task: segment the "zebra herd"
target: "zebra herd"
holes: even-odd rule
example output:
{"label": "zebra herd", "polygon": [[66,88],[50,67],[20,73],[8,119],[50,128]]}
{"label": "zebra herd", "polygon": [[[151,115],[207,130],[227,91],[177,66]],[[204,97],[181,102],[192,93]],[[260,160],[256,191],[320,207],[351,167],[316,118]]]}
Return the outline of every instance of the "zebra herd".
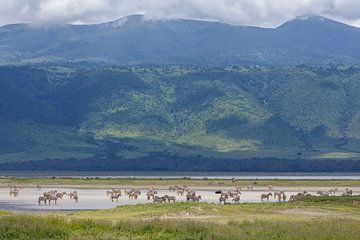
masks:
{"label": "zebra herd", "polygon": [[[205,193],[205,199],[199,194],[197,194],[197,190],[191,188],[187,186],[175,186],[177,185],[168,187],[168,193],[163,195],[159,195],[160,190],[156,190],[152,187],[146,190],[145,189],[146,200],[155,203],[171,203],[180,200],[190,202],[200,202],[201,200],[208,200]],[[267,186],[269,193],[261,193],[259,197],[261,202],[270,201],[271,197],[280,202],[295,201],[307,196],[331,196],[340,195],[341,191],[337,188],[331,188],[327,191],[321,190],[311,194],[306,191],[295,193],[288,196],[284,191],[274,191],[272,185]],[[253,191],[255,186],[255,185],[242,186],[235,187],[233,190],[228,190],[224,191],[220,190],[215,191],[215,196],[218,195],[218,198],[211,197],[212,201],[216,201],[217,198],[219,204],[235,204],[240,203],[241,196],[243,191]],[[71,200],[77,203],[79,199],[78,191],[74,191],[69,193],[56,190],[49,190],[38,197],[37,201],[40,206],[42,204],[47,205],[56,204],[66,196]],[[113,202],[118,202],[121,196],[125,196],[130,200],[137,200],[142,193],[139,189],[122,190],[113,188],[113,189],[107,191],[106,196]],[[9,193],[11,197],[18,197],[22,189],[20,186],[11,186]],[[353,196],[353,190],[349,188],[345,188],[341,195],[344,196]],[[38,191],[41,191],[41,187],[38,184],[36,187]]]}
{"label": "zebra herd", "polygon": [[[196,191],[185,186],[177,187],[179,186],[173,186],[169,187],[169,192],[176,192],[177,196],[183,196],[186,192],[186,196],[185,196],[187,201],[199,202],[201,199],[201,195],[196,195]],[[154,204],[155,203],[176,202],[176,196],[172,196],[168,195],[158,196],[158,191],[157,191],[152,187],[147,190],[146,195],[147,200],[152,200]],[[115,200],[118,202],[119,199],[122,195],[122,190],[113,188],[113,189],[107,191],[106,194],[112,202]],[[137,189],[132,189],[128,190],[124,190],[123,193],[128,196],[128,199],[132,199],[136,200],[141,195],[141,191]]]}
{"label": "zebra herd", "polygon": [[[167,194],[160,196],[158,195],[158,191],[151,187],[147,190],[146,195],[147,200],[152,201],[156,203],[176,202],[176,197],[185,196],[186,201],[191,202],[198,202],[202,200],[202,196],[196,194],[196,190],[190,188],[186,186],[170,186],[167,191],[172,192],[176,194],[176,196],[171,196]],[[240,203],[241,190],[244,189],[248,191],[253,191],[255,185],[251,185],[243,187],[237,187],[231,191],[222,191],[219,190],[214,193],[220,195],[218,199],[220,204],[228,204],[233,203],[235,204]],[[278,192],[270,193],[260,195],[261,202],[265,200],[269,201],[270,196],[273,196],[279,200],[277,201],[286,201],[287,197],[283,191]],[[122,190],[113,188],[113,189],[107,191],[106,194],[112,202],[116,200],[117,202],[122,194]],[[124,194],[128,196],[129,199],[138,199],[138,196],[141,195],[141,190],[132,189],[130,190],[123,190]],[[269,185],[269,189],[273,190],[273,187]]]}
{"label": "zebra herd", "polygon": [[43,195],[38,197],[38,203],[40,206],[43,201],[45,206],[46,205],[48,201],[49,206],[50,205],[52,201],[56,204],[57,204],[57,201],[63,199],[63,198],[66,194],[68,196],[70,200],[72,200],[76,203],[77,203],[79,198],[78,195],[77,191],[76,191],[69,193],[63,192],[59,192],[56,190],[51,190],[47,192],[42,193],[44,194]]}
{"label": "zebra herd", "polygon": [[[46,192],[42,192],[44,193],[38,197],[38,203],[40,206],[42,202],[44,205],[51,204],[52,201],[56,205],[59,199],[60,201],[66,195],[77,204],[79,197],[77,191],[76,191],[69,193],[63,192],[59,192],[56,190],[50,190]],[[18,186],[11,186],[10,189],[9,193],[10,197],[19,197],[20,191],[22,188]],[[38,191],[41,191],[41,187],[42,186],[38,185],[36,187]]]}

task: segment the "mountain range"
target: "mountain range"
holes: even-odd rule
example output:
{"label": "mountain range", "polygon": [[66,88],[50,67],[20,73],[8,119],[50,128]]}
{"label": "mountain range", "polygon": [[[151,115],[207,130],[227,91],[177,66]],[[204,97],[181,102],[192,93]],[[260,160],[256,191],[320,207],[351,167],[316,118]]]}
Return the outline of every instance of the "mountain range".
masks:
{"label": "mountain range", "polygon": [[299,171],[329,170],[360,171],[360,168],[360,119],[360,53],[359,49],[360,29],[317,16],[298,17],[275,28],[244,27],[215,22],[188,20],[148,20],[140,15],[133,15],[116,21],[94,25],[62,25],[34,26],[26,24],[17,24],[0,27],[0,124],[0,169],[129,170],[172,170]]}
{"label": "mountain range", "polygon": [[0,27],[0,64],[14,63],[55,62],[61,61],[90,62],[119,65],[177,64],[216,65],[262,64],[269,65],[283,65],[337,63],[360,63],[360,53],[359,49],[360,35],[360,28],[353,27],[319,16],[302,16],[287,22],[276,28],[268,28],[237,26],[216,22],[179,19],[171,20],[147,20],[143,15],[133,15],[111,22],[92,25],[70,25],[66,24],[35,26],[27,24],[16,24]]}

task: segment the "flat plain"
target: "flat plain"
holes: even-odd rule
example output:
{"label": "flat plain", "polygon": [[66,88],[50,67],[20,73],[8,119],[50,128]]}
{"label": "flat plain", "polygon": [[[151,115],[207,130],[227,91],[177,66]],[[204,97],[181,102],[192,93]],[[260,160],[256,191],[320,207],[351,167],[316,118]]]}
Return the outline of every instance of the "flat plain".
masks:
{"label": "flat plain", "polygon": [[[142,204],[116,206],[110,209],[82,211],[40,211],[34,212],[12,211],[0,211],[0,239],[358,239],[360,232],[360,197],[356,195],[360,185],[359,180],[257,180],[251,193],[260,195],[269,191],[268,186],[272,185],[275,191],[282,190],[286,193],[307,190],[313,192],[317,190],[326,191],[331,188],[338,188],[337,196],[314,196],[304,197],[295,201],[254,203],[225,204],[202,202],[153,203],[152,201]],[[203,190],[219,189],[226,191],[233,189],[237,186],[246,186],[255,182],[250,180],[244,180],[233,182],[229,180],[152,179],[26,179],[14,178],[0,180],[0,186],[4,188],[14,185],[20,186],[25,191],[31,189],[35,190],[35,186],[41,184],[43,189],[53,189],[65,187],[88,189],[109,189],[116,187],[123,190],[132,188],[141,189],[145,188],[164,189],[174,185],[187,185],[190,189]],[[341,196],[344,188],[350,188],[355,191],[353,196]],[[243,196],[249,194],[246,189],[241,191]],[[106,198],[104,191],[104,203],[110,200]],[[80,194],[78,203],[82,203]]]}

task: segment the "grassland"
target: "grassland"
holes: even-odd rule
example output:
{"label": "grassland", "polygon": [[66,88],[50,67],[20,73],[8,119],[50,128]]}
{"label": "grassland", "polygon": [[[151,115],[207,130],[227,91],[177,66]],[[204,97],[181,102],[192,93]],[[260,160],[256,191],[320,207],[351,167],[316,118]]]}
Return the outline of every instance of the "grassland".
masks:
{"label": "grassland", "polygon": [[130,178],[121,178],[97,179],[93,178],[89,179],[65,178],[58,178],[54,179],[48,178],[8,178],[4,179],[0,179],[0,186],[17,185],[27,186],[42,185],[50,185],[55,186],[60,185],[79,186],[83,187],[90,186],[92,187],[115,186],[123,185],[128,186],[159,186],[168,187],[172,185],[182,185],[202,187],[209,186],[216,186],[220,182],[229,187],[238,186],[246,186],[255,182],[257,186],[265,187],[269,185],[286,187],[297,186],[311,186],[328,187],[341,186],[345,187],[349,186],[353,187],[360,186],[360,180],[236,180],[235,184],[232,180],[214,179],[205,180],[197,179],[186,179],[182,178],[176,179],[152,179]]}
{"label": "grassland", "polygon": [[6,212],[0,212],[0,239],[225,239],[315,239],[319,240],[326,239],[358,239],[360,232],[360,197],[333,197],[329,198],[307,198],[300,202],[287,203],[255,204],[223,205],[197,203],[156,204],[118,207],[110,210],[44,214],[40,215],[34,214],[21,214]]}

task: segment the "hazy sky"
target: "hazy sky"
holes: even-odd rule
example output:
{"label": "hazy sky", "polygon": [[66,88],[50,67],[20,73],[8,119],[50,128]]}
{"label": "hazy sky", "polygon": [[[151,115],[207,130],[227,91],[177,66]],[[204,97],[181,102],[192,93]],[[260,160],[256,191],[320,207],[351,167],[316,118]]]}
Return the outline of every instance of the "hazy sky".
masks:
{"label": "hazy sky", "polygon": [[39,24],[44,23],[77,23],[75,24],[105,22],[136,13],[146,14],[147,18],[154,19],[188,18],[193,19],[216,20],[232,24],[241,25],[250,25],[271,27],[276,26],[288,20],[300,15],[321,15],[360,27],[360,0],[0,0],[0,25],[23,22]]}

